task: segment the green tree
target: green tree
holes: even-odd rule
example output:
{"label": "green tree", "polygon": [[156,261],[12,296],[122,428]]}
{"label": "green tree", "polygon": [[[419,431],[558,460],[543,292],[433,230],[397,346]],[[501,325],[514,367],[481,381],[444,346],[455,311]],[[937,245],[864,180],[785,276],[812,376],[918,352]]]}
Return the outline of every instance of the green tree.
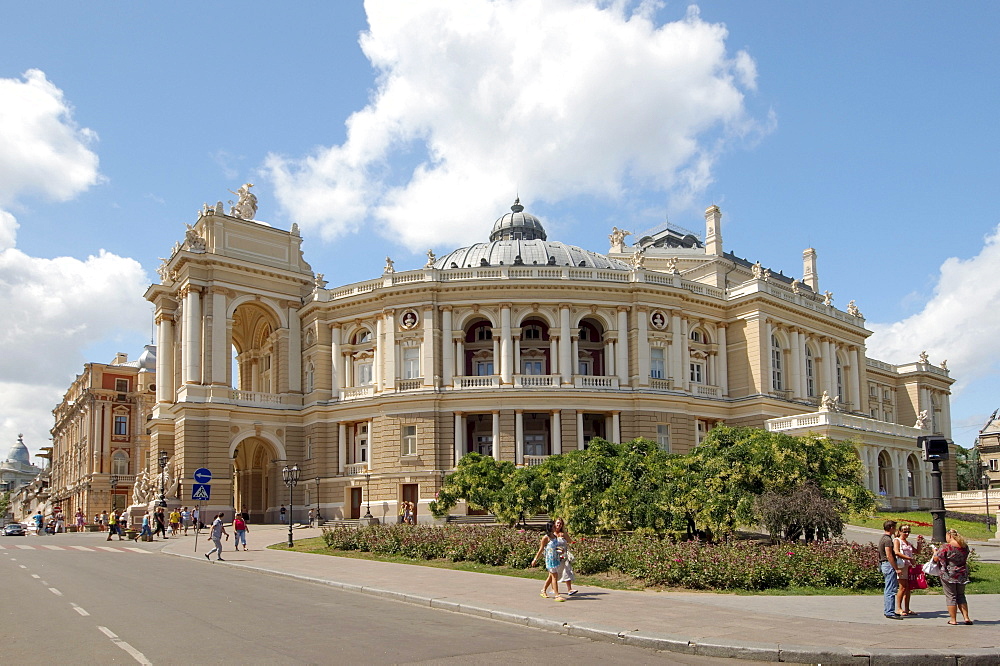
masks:
{"label": "green tree", "polygon": [[10,504],[10,492],[4,492],[0,494],[0,521],[5,521],[9,510]]}
{"label": "green tree", "polygon": [[431,513],[439,518],[446,516],[449,510],[463,499],[472,509],[489,511],[501,522],[513,524],[524,514],[538,512],[540,489],[534,482],[532,468],[517,468],[513,463],[506,461],[498,462],[493,457],[470,453],[461,458],[454,472],[446,476],[436,499],[430,505]]}
{"label": "green tree", "polygon": [[983,485],[982,480],[982,467],[978,447],[968,448],[955,444],[955,452],[957,485],[959,491],[981,489]]}

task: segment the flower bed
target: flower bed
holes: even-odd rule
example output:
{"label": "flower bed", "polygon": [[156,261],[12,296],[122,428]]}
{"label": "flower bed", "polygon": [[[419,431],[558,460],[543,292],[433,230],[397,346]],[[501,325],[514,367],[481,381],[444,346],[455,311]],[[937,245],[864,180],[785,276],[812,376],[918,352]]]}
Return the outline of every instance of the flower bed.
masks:
{"label": "flower bed", "polygon": [[[836,587],[857,590],[879,590],[883,585],[876,545],[832,542],[801,544],[762,545],[754,542],[738,541],[716,544],[693,541],[676,543],[650,534],[630,533],[604,538],[576,537],[571,549],[575,556],[574,569],[582,575],[616,572],[632,576],[646,585],[723,590],[759,590],[792,587]],[[540,533],[503,527],[375,525],[360,528],[338,527],[324,529],[323,538],[328,547],[340,550],[353,550],[418,559],[443,559],[527,569],[538,547]],[[929,577],[930,584],[937,584],[937,578]]]}

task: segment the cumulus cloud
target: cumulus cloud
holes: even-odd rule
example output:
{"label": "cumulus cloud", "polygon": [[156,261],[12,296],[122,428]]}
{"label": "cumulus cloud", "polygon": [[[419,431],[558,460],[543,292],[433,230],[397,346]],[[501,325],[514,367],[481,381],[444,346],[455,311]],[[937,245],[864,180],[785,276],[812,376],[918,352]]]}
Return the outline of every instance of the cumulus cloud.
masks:
{"label": "cumulus cloud", "polygon": [[26,71],[22,79],[0,79],[0,206],[8,206],[18,197],[25,194],[40,194],[56,200],[67,200],[99,181],[98,156],[88,148],[96,139],[94,131],[76,126],[72,116],[72,109],[64,98],[63,92],[49,81],[43,72],[34,69]]}
{"label": "cumulus cloud", "polygon": [[747,52],[727,53],[725,26],[703,22],[694,7],[683,20],[657,25],[652,16],[656,3],[643,2],[630,14],[627,3],[508,0],[457,0],[438,2],[391,2],[366,4],[370,29],[361,36],[361,47],[379,75],[371,103],[348,118],[346,141],[297,159],[270,154],[266,162],[279,202],[301,226],[330,239],[374,222],[383,233],[416,251],[445,236],[461,242],[481,239],[483,228],[519,191],[535,201],[555,202],[582,194],[618,198],[634,187],[658,189],[680,200],[689,200],[712,182],[712,168],[719,153],[735,141],[766,129],[746,114],[744,95],[756,87],[756,66]]}
{"label": "cumulus cloud", "polygon": [[[83,260],[74,257],[36,258],[16,249],[19,221],[9,210],[0,209],[0,311],[5,315],[0,333],[0,399],[5,408],[0,424],[0,448],[13,442],[21,431],[29,448],[36,449],[45,444],[52,421],[51,411],[86,360],[83,350],[128,331],[146,331],[150,309],[141,296],[148,281],[138,261],[102,251]],[[21,80],[0,79],[0,206],[18,206],[30,195],[65,201],[101,181],[97,155],[89,148],[97,136],[93,131],[77,126],[62,92],[39,70],[28,70]]]}
{"label": "cumulus cloud", "polygon": [[899,322],[869,325],[874,332],[868,341],[869,356],[895,363],[914,362],[922,350],[926,350],[935,365],[946,359],[952,375],[957,378],[956,392],[977,380],[1000,375],[1000,366],[995,347],[989,343],[1000,329],[1000,282],[993,278],[1000,270],[1000,225],[986,239],[979,254],[969,259],[949,258],[942,264],[933,295],[921,311]]}

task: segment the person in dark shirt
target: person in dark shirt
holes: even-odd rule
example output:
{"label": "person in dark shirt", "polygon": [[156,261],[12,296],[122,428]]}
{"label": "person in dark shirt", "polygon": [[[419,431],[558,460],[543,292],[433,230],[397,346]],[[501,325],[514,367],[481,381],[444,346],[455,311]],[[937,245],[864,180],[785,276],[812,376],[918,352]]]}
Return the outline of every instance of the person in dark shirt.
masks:
{"label": "person in dark shirt", "polygon": [[898,590],[900,570],[894,550],[893,537],[895,533],[897,523],[893,520],[886,520],[883,525],[884,533],[878,544],[879,565],[884,578],[884,617],[891,619],[902,619],[903,616],[895,613],[895,598]]}

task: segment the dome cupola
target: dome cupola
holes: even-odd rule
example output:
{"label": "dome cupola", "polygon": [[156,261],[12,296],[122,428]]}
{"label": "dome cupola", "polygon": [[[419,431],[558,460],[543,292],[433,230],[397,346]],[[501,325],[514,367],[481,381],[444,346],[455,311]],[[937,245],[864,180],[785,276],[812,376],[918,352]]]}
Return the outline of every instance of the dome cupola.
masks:
{"label": "dome cupola", "polygon": [[504,215],[495,222],[489,241],[510,240],[547,240],[546,233],[540,221],[534,216],[524,212],[524,208],[519,202],[519,197],[511,208],[511,212]]}

